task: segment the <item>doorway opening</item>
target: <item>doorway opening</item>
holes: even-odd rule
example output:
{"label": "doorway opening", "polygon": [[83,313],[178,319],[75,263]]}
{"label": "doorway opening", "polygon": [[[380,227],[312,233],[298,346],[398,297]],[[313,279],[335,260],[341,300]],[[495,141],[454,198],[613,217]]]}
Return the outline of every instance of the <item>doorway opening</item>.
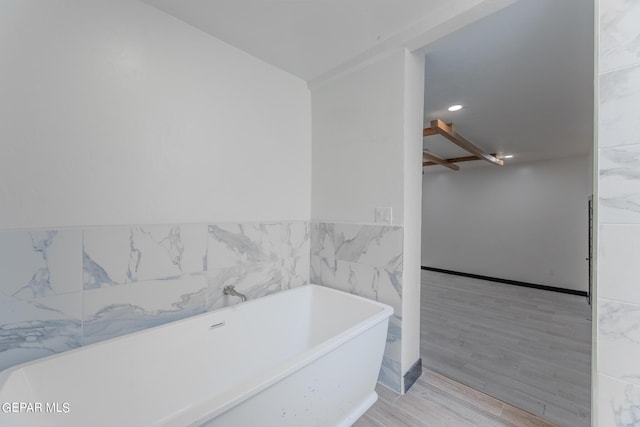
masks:
{"label": "doorway opening", "polygon": [[424,138],[425,162],[423,179],[421,355],[424,367],[559,425],[589,426],[591,390],[591,273],[592,259],[590,202],[593,192],[594,4],[582,1],[521,0],[426,46],[424,127],[429,129],[435,119],[448,125],[487,154],[503,161],[502,166],[460,148],[442,135],[429,135]]}

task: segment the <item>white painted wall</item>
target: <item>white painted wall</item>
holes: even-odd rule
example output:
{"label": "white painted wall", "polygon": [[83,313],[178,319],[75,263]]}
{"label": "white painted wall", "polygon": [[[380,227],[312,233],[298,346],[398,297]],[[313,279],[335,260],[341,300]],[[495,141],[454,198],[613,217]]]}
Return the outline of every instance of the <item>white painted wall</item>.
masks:
{"label": "white painted wall", "polygon": [[420,239],[420,217],[421,167],[424,67],[424,57],[402,49],[312,88],[312,220],[335,222],[374,223],[374,207],[385,206],[393,207],[393,225],[404,225],[403,252],[402,314],[402,331],[400,368],[403,375],[419,359],[420,327]]}
{"label": "white painted wall", "polygon": [[0,5],[0,228],[150,223],[264,220],[308,220],[310,213],[310,96],[306,83],[149,6],[135,1],[63,0],[38,1],[4,0]]}
{"label": "white painted wall", "polygon": [[587,200],[591,192],[591,164],[588,156],[495,167],[484,167],[438,172],[429,171],[423,176],[422,265],[451,270],[584,291],[588,290],[587,251]]}
{"label": "white painted wall", "polygon": [[402,225],[404,218],[403,180],[404,162],[403,152],[404,132],[404,50],[400,50],[374,63],[314,88],[312,92],[312,163],[311,219],[321,221],[374,223],[374,208],[386,206],[393,208],[393,225]]}

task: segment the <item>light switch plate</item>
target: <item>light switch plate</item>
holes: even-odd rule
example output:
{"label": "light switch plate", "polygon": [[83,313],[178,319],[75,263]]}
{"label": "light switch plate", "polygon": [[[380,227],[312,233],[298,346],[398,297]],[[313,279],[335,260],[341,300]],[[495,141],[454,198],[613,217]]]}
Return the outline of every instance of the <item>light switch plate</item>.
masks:
{"label": "light switch plate", "polygon": [[392,222],[392,208],[390,207],[376,207],[375,210],[375,223],[378,224],[391,224]]}

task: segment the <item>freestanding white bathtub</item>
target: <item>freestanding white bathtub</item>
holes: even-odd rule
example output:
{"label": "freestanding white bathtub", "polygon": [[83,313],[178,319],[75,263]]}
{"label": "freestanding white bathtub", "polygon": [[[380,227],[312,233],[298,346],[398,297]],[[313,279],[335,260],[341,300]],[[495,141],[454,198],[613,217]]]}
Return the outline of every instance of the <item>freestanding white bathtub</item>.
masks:
{"label": "freestanding white bathtub", "polygon": [[4,427],[169,426],[349,426],[378,399],[374,389],[381,364],[391,307],[342,292],[315,285],[301,287],[172,323],[16,366],[0,373],[0,425]]}

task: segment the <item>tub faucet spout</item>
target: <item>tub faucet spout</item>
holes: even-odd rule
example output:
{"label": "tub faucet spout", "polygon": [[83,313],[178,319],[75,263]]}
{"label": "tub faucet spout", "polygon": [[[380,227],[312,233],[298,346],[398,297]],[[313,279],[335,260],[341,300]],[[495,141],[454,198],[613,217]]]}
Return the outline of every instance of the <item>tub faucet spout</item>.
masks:
{"label": "tub faucet spout", "polygon": [[236,296],[240,298],[242,302],[244,302],[248,299],[245,295],[240,293],[236,291],[234,286],[230,285],[223,287],[223,294],[226,295]]}

